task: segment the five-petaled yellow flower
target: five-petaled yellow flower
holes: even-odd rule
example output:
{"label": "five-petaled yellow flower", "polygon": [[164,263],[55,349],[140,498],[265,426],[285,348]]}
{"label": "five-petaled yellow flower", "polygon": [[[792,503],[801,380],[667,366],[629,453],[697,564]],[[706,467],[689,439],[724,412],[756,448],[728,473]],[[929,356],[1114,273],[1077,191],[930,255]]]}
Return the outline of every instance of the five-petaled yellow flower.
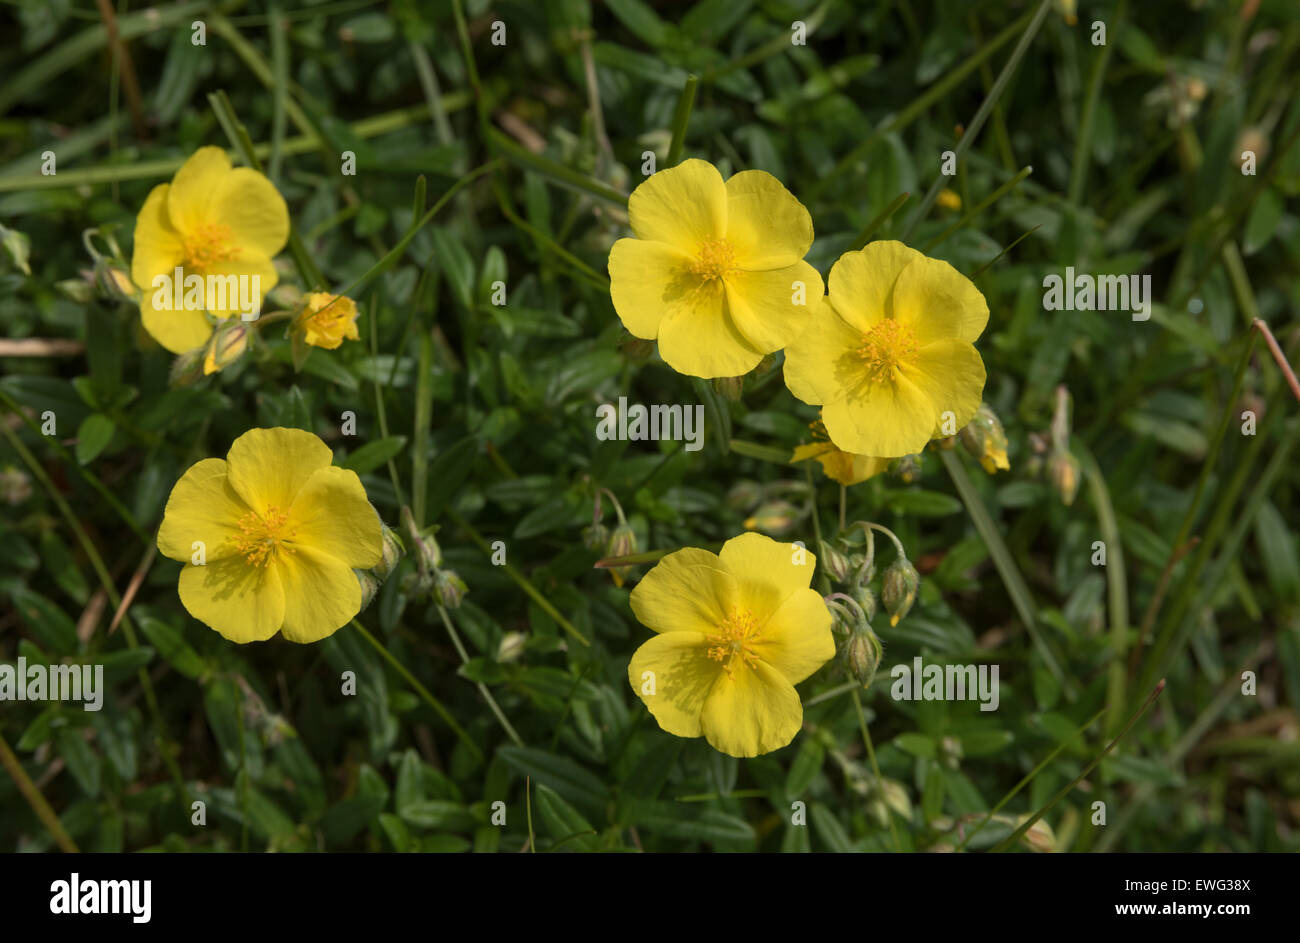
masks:
{"label": "five-petaled yellow flower", "polygon": [[877,241],[859,251],[846,253],[831,267],[827,303],[813,309],[813,325],[786,349],[785,380],[791,392],[803,402],[822,406],[822,419],[834,444],[844,451],[886,459],[920,452],[931,437],[954,433],[970,420],[979,406],[986,375],[982,359],[973,344],[988,323],[988,304],[975,286],[946,262],[929,258],[897,241]]}
{"label": "five-petaled yellow flower", "polygon": [[[196,151],[177,172],[170,183],[153,187],[136,219],[131,277],[141,293],[140,307],[143,326],[165,349],[181,354],[206,344],[214,327],[208,316],[223,319],[243,313],[241,299],[251,298],[256,287],[256,307],[279,280],[271,258],[286,245],[290,226],[286,203],[267,178],[251,168],[233,168],[224,149],[206,146]],[[187,285],[195,275],[204,283],[204,291],[190,296],[201,303],[185,299]],[[178,295],[184,303],[175,305]]]}
{"label": "five-petaled yellow flower", "polygon": [[811,425],[814,441],[796,447],[790,459],[791,464],[812,459],[817,460],[828,477],[845,486],[858,484],[886,471],[892,460],[845,452],[829,441],[824,425],[819,421]]}
{"label": "five-petaled yellow flower", "polygon": [[324,292],[313,292],[305,296],[303,310],[297,320],[297,328],[304,331],[306,344],[327,349],[337,349],[345,339],[359,340],[359,333],[356,323],[358,312],[355,302],[346,296],[336,295]]}
{"label": "five-petaled yellow flower", "polygon": [[317,436],[294,428],[251,429],[233,442],[226,459],[205,459],[189,468],[172,489],[158,536],[158,547],[165,556],[187,563],[180,575],[179,596],[189,613],[234,643],[267,640],[279,631],[290,641],[306,643],[328,637],[361,611],[361,587],[353,569],[370,569],[382,559],[382,525],[355,472],[332,466],[332,450]]}
{"label": "five-petaled yellow flower", "polygon": [[752,757],[788,745],[802,725],[802,703],[794,687],[835,655],[830,614],[821,596],[809,586],[815,565],[814,554],[753,532],[728,540],[718,555],[691,547],[667,555],[641,580],[630,596],[635,617],[657,634],[635,652],[627,669],[631,685],[666,732],[683,737],[703,736],[713,748],[736,757]]}
{"label": "five-petaled yellow flower", "polygon": [[724,183],[715,166],[694,158],[654,174],[637,187],[629,199],[629,220],[636,237],[617,240],[608,260],[613,305],[625,327],[638,338],[657,339],[662,359],[677,372],[704,378],[741,376],[753,369],[765,355],[780,350],[801,334],[822,302],[823,284],[819,273],[802,259],[814,240],[810,213],[778,180],[756,169],[735,174]]}

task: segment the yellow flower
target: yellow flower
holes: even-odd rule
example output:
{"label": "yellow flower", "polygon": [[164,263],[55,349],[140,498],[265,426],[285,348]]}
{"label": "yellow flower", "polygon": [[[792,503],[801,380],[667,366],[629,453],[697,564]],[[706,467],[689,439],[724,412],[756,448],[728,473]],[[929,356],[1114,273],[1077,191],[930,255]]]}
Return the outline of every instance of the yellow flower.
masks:
{"label": "yellow flower", "polygon": [[921,451],[931,437],[955,432],[970,420],[979,406],[986,375],[983,363],[973,344],[987,324],[988,307],[977,288],[947,263],[929,258],[897,241],[879,241],[840,257],[830,272],[828,302],[813,310],[813,325],[787,348],[784,372],[787,386],[802,402],[822,406],[822,418],[832,442],[845,452],[892,459]]}
{"label": "yellow flower", "polygon": [[860,483],[886,471],[891,460],[844,452],[828,439],[824,425],[819,421],[812,424],[814,442],[796,447],[790,461],[794,463],[816,458],[827,476],[842,485],[849,486]]}
{"label": "yellow flower", "polygon": [[835,655],[830,613],[820,595],[808,587],[816,564],[814,554],[751,532],[728,540],[718,555],[692,547],[665,556],[640,582],[630,596],[635,617],[657,634],[635,651],[628,668],[629,681],[664,731],[682,737],[704,736],[711,747],[733,756],[748,757],[776,750],[790,743],[802,725],[802,703],[794,687]]}
{"label": "yellow flower", "polygon": [[612,246],[608,263],[613,304],[624,326],[637,338],[658,339],[661,358],[677,372],[705,378],[742,376],[754,368],[764,356],[785,347],[803,331],[822,302],[822,278],[803,258],[814,238],[809,212],[777,179],[762,171],[743,171],[724,182],[715,166],[694,158],[652,175],[634,190],[629,201],[629,222],[637,238],[622,238]]}
{"label": "yellow flower", "polygon": [[346,296],[336,295],[323,292],[316,292],[305,295],[305,307],[298,319],[298,328],[304,331],[306,344],[327,349],[337,349],[345,339],[359,340],[359,333],[356,323],[358,312],[354,301]]}
{"label": "yellow flower", "polygon": [[[284,200],[265,176],[250,168],[233,168],[225,151],[215,146],[198,149],[179,169],[170,184],[159,184],[150,192],[136,220],[131,276],[141,293],[140,303],[143,326],[164,348],[179,354],[202,346],[212,333],[212,324],[203,312],[222,319],[241,313],[240,292],[250,297],[255,284],[258,289],[257,306],[279,278],[270,259],[286,245],[290,221]],[[193,275],[203,279],[205,288],[199,304],[174,305],[175,293],[184,298],[185,284]],[[182,279],[174,294],[171,285],[179,268]],[[205,289],[218,282],[221,295]],[[168,283],[155,283],[163,275]]]}
{"label": "yellow flower", "polygon": [[938,205],[947,209],[956,210],[960,209],[962,204],[960,196],[954,191],[945,187],[938,195],[936,201]]}
{"label": "yellow flower", "polygon": [[172,489],[158,536],[158,547],[165,556],[186,563],[179,580],[179,597],[190,614],[233,642],[269,640],[278,631],[291,641],[306,643],[326,638],[359,613],[363,594],[354,569],[370,569],[382,560],[382,525],[355,472],[331,466],[332,452],[321,439],[300,429],[251,429],[233,442],[226,459],[205,459],[190,467]]}

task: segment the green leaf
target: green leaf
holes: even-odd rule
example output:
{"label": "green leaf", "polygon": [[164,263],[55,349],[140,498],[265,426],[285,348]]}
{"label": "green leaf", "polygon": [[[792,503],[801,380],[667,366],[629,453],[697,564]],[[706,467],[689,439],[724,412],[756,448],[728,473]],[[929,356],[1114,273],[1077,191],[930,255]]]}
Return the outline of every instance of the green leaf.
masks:
{"label": "green leaf", "polygon": [[885,500],[895,513],[927,517],[945,516],[958,513],[962,510],[962,503],[953,496],[937,492],[917,490],[899,490],[889,492]]}
{"label": "green leaf", "polygon": [[369,442],[350,453],[344,460],[339,463],[341,467],[352,470],[360,475],[370,473],[402,452],[407,442],[407,437],[398,435],[383,438]]}
{"label": "green leaf", "polygon": [[74,622],[60,607],[40,594],[20,587],[10,594],[21,619],[45,647],[57,655],[68,654],[76,651],[79,646]]}
{"label": "green leaf", "polygon": [[600,849],[599,839],[593,826],[575,809],[561,798],[556,792],[544,785],[538,784],[534,791],[534,811],[552,837],[556,842],[567,839],[564,843],[565,848],[581,852],[594,852]]}
{"label": "green leaf", "polygon": [[110,443],[116,430],[114,422],[106,416],[95,412],[83,420],[78,429],[75,453],[79,464],[86,465],[95,459]]}
{"label": "green leaf", "polygon": [[184,639],[179,630],[170,625],[150,616],[143,616],[138,621],[139,627],[164,660],[181,674],[190,679],[198,679],[208,669],[203,660],[198,654]]}
{"label": "green leaf", "polygon": [[1268,243],[1276,231],[1282,218],[1284,206],[1279,196],[1271,189],[1265,189],[1258,197],[1247,219],[1242,247],[1242,254],[1247,256],[1252,255]]}
{"label": "green leaf", "polygon": [[405,822],[417,828],[434,829],[471,829],[475,823],[474,818],[461,803],[443,800],[421,800],[404,805],[398,813]]}
{"label": "green leaf", "polygon": [[55,732],[55,741],[60,755],[80,787],[89,797],[97,797],[100,791],[101,781],[100,760],[84,737],[82,728],[63,726]]}
{"label": "green leaf", "polygon": [[561,796],[571,801],[598,809],[610,800],[610,794],[608,788],[602,779],[572,760],[537,748],[519,747],[502,747],[497,753],[518,772],[531,776],[535,782],[548,786]]}

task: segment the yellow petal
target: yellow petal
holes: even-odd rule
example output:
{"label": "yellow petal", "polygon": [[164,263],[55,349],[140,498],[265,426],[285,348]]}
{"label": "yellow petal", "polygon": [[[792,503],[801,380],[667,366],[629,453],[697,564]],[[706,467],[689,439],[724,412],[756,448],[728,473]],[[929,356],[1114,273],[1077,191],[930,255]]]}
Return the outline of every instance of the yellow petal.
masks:
{"label": "yellow petal", "polygon": [[895,382],[861,386],[853,395],[823,407],[822,418],[832,442],[844,451],[884,458],[895,458],[920,452],[932,436],[938,417],[936,410],[928,397],[906,377],[897,374]]}
{"label": "yellow petal", "polygon": [[154,276],[165,273],[170,279],[174,269],[183,259],[184,249],[180,236],[173,226],[167,212],[167,196],[170,184],[159,184],[151,190],[137,217],[133,238],[133,252],[131,266],[132,281],[143,292],[151,294]]}
{"label": "yellow petal", "polygon": [[813,589],[801,588],[788,597],[762,628],[761,639],[755,646],[755,652],[761,660],[776,669],[792,684],[797,684],[810,676],[835,655],[835,645],[831,630],[831,616],[822,596]]}
{"label": "yellow petal", "polygon": [[337,559],[351,568],[368,569],[378,564],[382,557],[382,527],[379,517],[367,498],[363,485],[355,472],[334,466],[328,466],[315,470],[297,493],[289,515],[295,549],[306,545]]}
{"label": "yellow petal", "polygon": [[735,174],[726,181],[727,207],[726,239],[734,249],[736,262],[740,268],[754,271],[787,268],[803,259],[814,239],[812,220],[807,210],[779,180],[764,171],[750,170]]}
{"label": "yellow petal", "polygon": [[946,410],[954,413],[950,430],[959,430],[973,418],[980,404],[986,379],[985,367],[977,350],[968,342],[953,337],[933,342],[923,347],[909,360],[899,366],[899,370],[930,400],[936,412],[937,420],[930,437],[937,437],[947,434],[943,430]]}
{"label": "yellow petal", "polygon": [[[265,296],[278,282],[278,273],[269,257],[252,251],[241,251],[239,258],[214,263],[205,270],[204,293],[204,303],[212,315],[221,318],[240,316],[247,311],[260,310],[261,303]],[[249,305],[244,305],[245,295],[249,301]]]}
{"label": "yellow petal", "polygon": [[763,357],[763,352],[754,347],[739,331],[726,309],[724,290],[718,280],[703,282],[692,308],[678,307],[659,325],[659,353],[667,364],[679,373],[704,378],[740,376],[752,370]]}
{"label": "yellow petal", "polygon": [[222,177],[220,187],[214,197],[212,223],[229,226],[233,243],[245,250],[269,257],[278,253],[286,245],[290,226],[288,210],[283,198],[267,177],[251,168],[241,167],[228,172]]}
{"label": "yellow petal", "polygon": [[200,566],[187,565],[181,572],[178,589],[181,601],[191,615],[231,641],[241,643],[264,640],[273,636],[282,624],[285,611],[285,597],[276,567],[255,567],[248,564],[242,556],[235,555]]}
{"label": "yellow petal", "polygon": [[[155,290],[146,287],[142,292],[140,306],[142,324],[148,333],[162,346],[173,353],[184,353],[204,345],[212,335],[213,326],[202,311],[187,309],[183,307],[172,309],[155,306]],[[158,289],[164,293],[170,293],[170,289]]]}
{"label": "yellow petal", "polygon": [[[789,267],[767,271],[737,271],[726,278],[728,310],[734,324],[752,347],[766,354],[782,349],[797,339],[812,322],[815,310],[822,304],[823,286],[819,272],[806,262],[799,261]],[[797,297],[802,303],[794,303]]]}
{"label": "yellow petal", "polygon": [[298,493],[315,471],[331,464],[332,452],[318,436],[302,430],[276,427],[269,429],[251,429],[235,440],[227,455],[231,485],[252,509],[263,515],[273,506],[283,513],[291,508]]}
{"label": "yellow petal", "polygon": [[760,533],[748,532],[732,538],[725,543],[719,555],[721,561],[736,580],[744,606],[762,625],[794,592],[809,587],[817,560],[814,554],[791,543],[782,543]]}
{"label": "yellow petal", "polygon": [[844,320],[861,331],[865,331],[890,312],[891,293],[900,274],[911,263],[925,258],[921,253],[897,241],[876,241],[857,251],[843,254],[832,267],[828,280],[828,289],[831,302]]}
{"label": "yellow petal", "polygon": [[696,308],[703,280],[689,271],[690,258],[678,249],[664,243],[627,238],[616,241],[610,252],[608,266],[611,282],[611,297],[618,316],[630,333],[643,339],[654,339],[658,336],[660,325],[668,315],[683,312],[689,315]]}
{"label": "yellow petal", "polygon": [[357,615],[361,607],[361,589],[356,575],[346,563],[310,545],[295,543],[293,553],[278,553],[274,566],[278,573],[284,589],[284,609],[282,635],[290,641],[301,643],[315,642],[331,635]]}
{"label": "yellow petal", "polygon": [[694,255],[702,243],[722,238],[726,232],[727,218],[727,191],[720,174],[714,166],[702,160],[693,159],[684,161],[675,167],[663,169],[649,177],[634,190],[629,199],[629,223],[638,238],[666,243]]}
{"label": "yellow petal", "polygon": [[724,673],[717,680],[704,704],[700,725],[707,742],[721,752],[738,757],[752,757],[784,747],[792,741],[802,725],[802,706],[798,695],[791,683],[776,669],[760,661],[754,668],[738,667],[730,677]]}
{"label": "yellow petal", "polygon": [[721,663],[707,657],[708,642],[702,633],[691,631],[677,631],[649,638],[633,655],[628,666],[628,679],[634,691],[646,705],[664,731],[682,737],[697,737],[701,735],[700,716],[706,699],[722,671]]}
{"label": "yellow petal", "polygon": [[176,483],[167,501],[157,540],[159,551],[171,559],[189,562],[195,553],[194,542],[201,540],[206,560],[210,563],[236,552],[234,541],[240,534],[237,523],[250,509],[229,484],[227,463],[223,460],[212,458],[202,460],[189,468]]}
{"label": "yellow petal", "polygon": [[823,302],[810,312],[809,325],[785,350],[784,377],[786,385],[798,399],[811,405],[828,404],[844,397],[862,372],[860,362],[853,360],[851,354],[862,342],[862,332],[848,324],[831,304]]}
{"label": "yellow petal", "polygon": [[224,149],[209,146],[200,148],[191,155],[176,173],[167,197],[168,212],[173,225],[181,233],[191,232],[201,225],[215,221],[211,210],[215,197],[222,191],[225,176],[232,170],[230,160]]}
{"label": "yellow petal", "polygon": [[641,623],[656,632],[674,632],[683,631],[711,633],[728,617],[737,604],[739,598],[735,579],[718,557],[707,551],[696,548],[686,548],[666,555],[641,580],[631,593],[630,602],[633,612]]}
{"label": "yellow petal", "polygon": [[893,316],[912,330],[919,344],[923,346],[933,341],[945,338],[956,338],[973,344],[987,325],[989,314],[986,300],[972,282],[943,260],[922,257],[900,273],[894,288]]}
{"label": "yellow petal", "polygon": [[888,470],[891,459],[867,456],[836,451],[837,461],[832,462],[827,456],[822,459],[823,468],[832,479],[846,486],[857,484],[883,473]]}

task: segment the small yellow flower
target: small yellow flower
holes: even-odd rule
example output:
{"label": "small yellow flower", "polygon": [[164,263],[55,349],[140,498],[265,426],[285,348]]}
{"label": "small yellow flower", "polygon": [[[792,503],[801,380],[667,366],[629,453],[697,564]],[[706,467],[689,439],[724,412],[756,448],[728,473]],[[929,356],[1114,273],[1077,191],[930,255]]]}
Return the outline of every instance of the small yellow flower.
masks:
{"label": "small yellow flower", "polygon": [[[251,288],[253,276],[257,276],[261,300],[279,279],[271,260],[288,242],[289,220],[286,203],[267,178],[251,168],[233,168],[225,151],[214,146],[198,149],[177,172],[170,184],[158,184],[149,194],[137,218],[130,276],[140,292],[141,317],[145,329],[165,348],[177,354],[201,347],[214,330],[203,310],[160,305],[154,279],[161,275],[172,281],[180,268],[182,283],[196,274],[206,281],[212,275],[231,285],[230,275]],[[223,283],[224,303],[206,311],[220,320],[240,313],[240,291],[230,292]]]}
{"label": "small yellow flower", "polygon": [[329,349],[337,349],[345,339],[360,340],[357,326],[358,310],[353,300],[348,297],[321,292],[306,294],[304,312],[299,316],[297,327],[305,332],[305,340],[308,345]]}
{"label": "small yellow flower", "polygon": [[636,238],[619,239],[612,247],[608,263],[613,304],[624,326],[637,338],[657,339],[662,360],[679,373],[706,378],[743,376],[767,355],[788,346],[809,324],[823,297],[822,277],[803,259],[814,238],[809,211],[776,179],[763,171],[743,171],[724,182],[714,165],[694,159],[655,173],[636,188],[629,199],[629,221]]}
{"label": "small yellow flower", "polygon": [[790,461],[794,463],[816,458],[827,476],[842,485],[849,486],[860,483],[886,471],[891,460],[845,452],[829,440],[824,425],[819,421],[812,424],[813,442],[796,447]]}
{"label": "small yellow flower", "polygon": [[835,655],[830,613],[820,595],[809,587],[816,561],[813,554],[752,532],[728,540],[718,555],[691,547],[665,556],[640,582],[631,594],[631,606],[638,620],[657,633],[634,653],[628,668],[629,681],[664,731],[680,737],[704,737],[712,747],[731,756],[750,757],[776,750],[790,743],[802,725],[802,703],[793,685],[809,677]]}
{"label": "small yellow flower", "polygon": [[937,197],[936,201],[939,206],[952,210],[959,210],[962,205],[960,196],[954,191],[948,188],[944,188],[940,192]]}
{"label": "small yellow flower", "polygon": [[878,241],[841,256],[830,271],[828,301],[814,310],[811,327],[787,348],[784,372],[788,388],[803,402],[822,406],[822,418],[832,442],[844,452],[892,459],[921,451],[930,438],[958,429],[970,420],[980,404],[985,380],[984,364],[973,344],[988,322],[988,305],[973,284],[944,261],[931,259],[897,241]]}
{"label": "small yellow flower", "polygon": [[349,622],[361,609],[362,591],[354,570],[374,567],[382,560],[382,525],[355,472],[332,466],[330,448],[315,435],[295,428],[251,429],[233,442],[226,459],[205,459],[189,468],[172,489],[158,536],[158,547],[165,556],[186,563],[179,580],[179,597],[190,614],[233,642],[265,641],[280,631],[290,641],[305,643],[324,639]]}

